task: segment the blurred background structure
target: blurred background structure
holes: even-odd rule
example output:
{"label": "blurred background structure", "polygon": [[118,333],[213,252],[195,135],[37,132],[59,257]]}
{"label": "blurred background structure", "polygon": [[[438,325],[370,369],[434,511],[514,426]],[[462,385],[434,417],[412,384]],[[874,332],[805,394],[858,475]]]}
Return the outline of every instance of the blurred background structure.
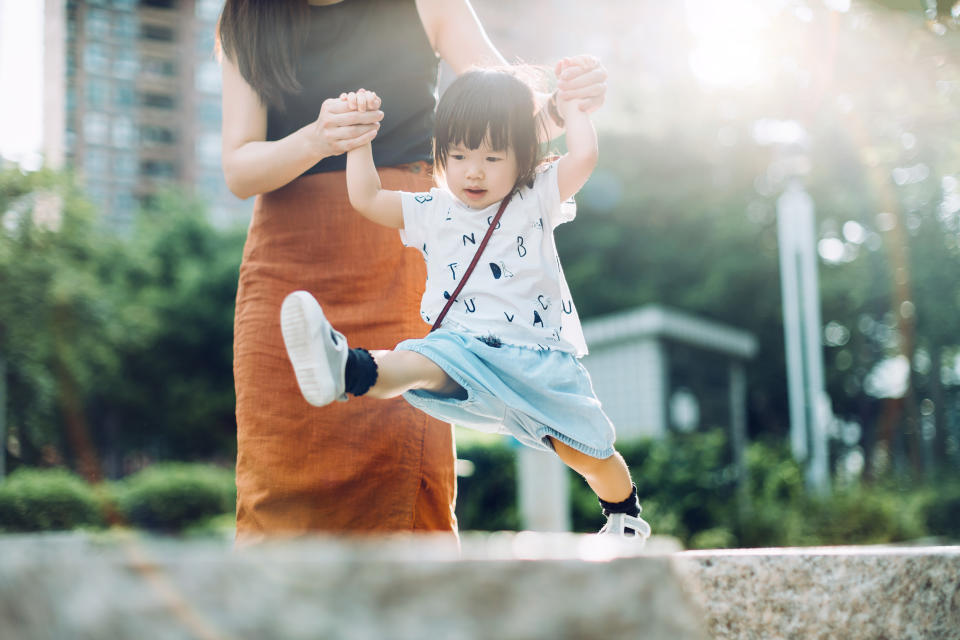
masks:
{"label": "blurred background structure", "polygon": [[[561,56],[587,52],[601,57],[609,73],[607,104],[594,117],[600,136],[601,163],[578,197],[578,220],[558,228],[557,242],[579,311],[587,322],[653,305],[748,335],[751,348],[727,356],[690,349],[668,336],[670,393],[658,405],[616,415],[622,443],[651,519],[692,546],[893,540],[960,534],[960,97],[960,3],[944,0],[686,0],[671,2],[540,0],[473,0],[475,11],[506,58],[550,66]],[[219,71],[212,48],[220,0],[0,0],[0,373],[0,440],[6,472],[65,467],[92,481],[123,482],[159,461],[187,461],[231,468],[235,452],[230,345],[237,270],[251,205],[228,194],[219,166]],[[502,441],[460,432],[459,517],[464,528],[520,528],[515,451]],[[820,308],[791,339],[789,325],[804,312],[792,306],[780,253],[800,237],[797,231],[778,226],[778,210],[802,187],[809,216],[805,286]],[[593,374],[621,386],[606,402],[612,409],[638,402],[653,386],[611,364]],[[576,531],[596,528],[595,509],[579,478],[571,478],[569,522]],[[791,384],[788,345],[809,356]],[[830,487],[834,495],[818,497],[809,487]]]}
{"label": "blurred background structure", "polygon": [[[130,227],[137,210],[167,182],[178,182],[203,199],[214,222],[223,225],[247,219],[250,206],[238,201],[224,185],[220,161],[220,69],[214,55],[214,31],[222,4],[221,0],[120,0],[116,1],[48,0],[19,3],[4,0],[8,20],[16,20],[15,13],[29,11],[26,5],[43,5],[43,55],[34,62],[42,72],[43,156],[50,167],[70,166],[82,180],[87,194],[113,226]],[[6,64],[22,65],[28,53],[10,47]]]}

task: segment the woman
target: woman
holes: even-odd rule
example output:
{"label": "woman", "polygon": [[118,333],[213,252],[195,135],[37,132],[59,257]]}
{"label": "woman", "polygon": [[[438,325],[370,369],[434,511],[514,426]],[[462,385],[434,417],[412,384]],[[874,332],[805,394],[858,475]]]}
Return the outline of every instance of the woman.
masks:
{"label": "woman", "polygon": [[[406,337],[427,333],[418,312],[425,270],[418,252],[404,250],[393,232],[355,216],[347,200],[343,153],[377,138],[373,151],[385,189],[428,191],[438,54],[458,73],[474,65],[504,64],[465,0],[289,0],[282,2],[226,0],[219,27],[223,80],[223,166],[228,187],[241,198],[257,195],[240,273],[235,319],[234,360],[238,431],[237,488],[237,546],[271,537],[319,532],[456,531],[454,449],[450,426],[425,417],[398,398],[379,402],[363,400],[315,409],[302,400],[282,344],[278,312],[286,293],[305,289],[335,312],[329,318],[352,342],[387,350]],[[591,110],[603,103],[605,71],[594,59],[580,58],[559,85],[565,98],[588,98]],[[379,111],[354,112],[338,95],[362,87],[374,89],[390,107],[388,119]]]}

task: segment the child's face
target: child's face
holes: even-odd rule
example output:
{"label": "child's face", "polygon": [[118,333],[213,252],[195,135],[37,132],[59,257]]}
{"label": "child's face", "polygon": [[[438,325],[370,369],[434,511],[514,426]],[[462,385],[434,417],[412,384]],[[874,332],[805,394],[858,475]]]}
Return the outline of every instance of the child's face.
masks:
{"label": "child's face", "polygon": [[512,149],[494,151],[486,140],[476,149],[469,149],[462,144],[453,145],[449,148],[444,169],[444,176],[448,189],[461,201],[474,209],[482,209],[503,199],[511,192],[518,178],[518,169],[516,159]]}

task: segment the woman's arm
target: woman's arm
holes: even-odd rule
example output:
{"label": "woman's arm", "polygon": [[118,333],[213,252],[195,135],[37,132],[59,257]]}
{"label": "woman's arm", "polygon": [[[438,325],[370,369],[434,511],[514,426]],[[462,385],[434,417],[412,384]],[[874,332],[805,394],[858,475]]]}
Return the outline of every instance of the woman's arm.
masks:
{"label": "woman's arm", "polygon": [[223,88],[222,93],[222,164],[227,185],[234,194],[242,198],[274,190],[287,184],[325,157],[337,155],[357,146],[369,143],[375,136],[383,115],[380,111],[350,111],[349,106],[336,99],[323,101],[317,120],[277,141],[266,141],[267,110],[256,93],[244,79],[236,66],[227,56],[222,59]]}
{"label": "woman's arm", "polygon": [[506,66],[508,63],[490,41],[468,0],[417,0],[416,4],[425,30],[434,49],[444,61],[448,63],[457,75],[474,66]]}
{"label": "woman's arm", "polygon": [[[417,0],[417,7],[426,32],[434,49],[453,69],[458,75],[473,66],[490,66],[507,65],[506,61],[489,39],[468,0]],[[591,112],[602,106],[606,91],[606,71],[599,60],[591,56],[578,56],[563,59],[556,64],[558,97],[565,100],[580,99],[581,108]],[[563,134],[564,126],[550,117],[544,117],[547,140]],[[546,116],[547,104],[552,95],[538,93],[535,98]]]}

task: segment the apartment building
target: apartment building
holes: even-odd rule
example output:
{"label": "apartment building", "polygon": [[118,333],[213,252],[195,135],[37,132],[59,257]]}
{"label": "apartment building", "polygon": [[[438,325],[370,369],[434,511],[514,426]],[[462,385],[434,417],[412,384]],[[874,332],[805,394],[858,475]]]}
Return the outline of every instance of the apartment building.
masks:
{"label": "apartment building", "polygon": [[206,202],[213,221],[225,225],[248,218],[251,205],[238,200],[225,188],[220,161],[220,70],[214,55],[214,31],[223,0],[45,0],[45,114],[44,153],[50,164],[62,162],[76,171],[86,190],[110,223],[120,227],[130,224],[138,207],[172,182],[184,186]]}

